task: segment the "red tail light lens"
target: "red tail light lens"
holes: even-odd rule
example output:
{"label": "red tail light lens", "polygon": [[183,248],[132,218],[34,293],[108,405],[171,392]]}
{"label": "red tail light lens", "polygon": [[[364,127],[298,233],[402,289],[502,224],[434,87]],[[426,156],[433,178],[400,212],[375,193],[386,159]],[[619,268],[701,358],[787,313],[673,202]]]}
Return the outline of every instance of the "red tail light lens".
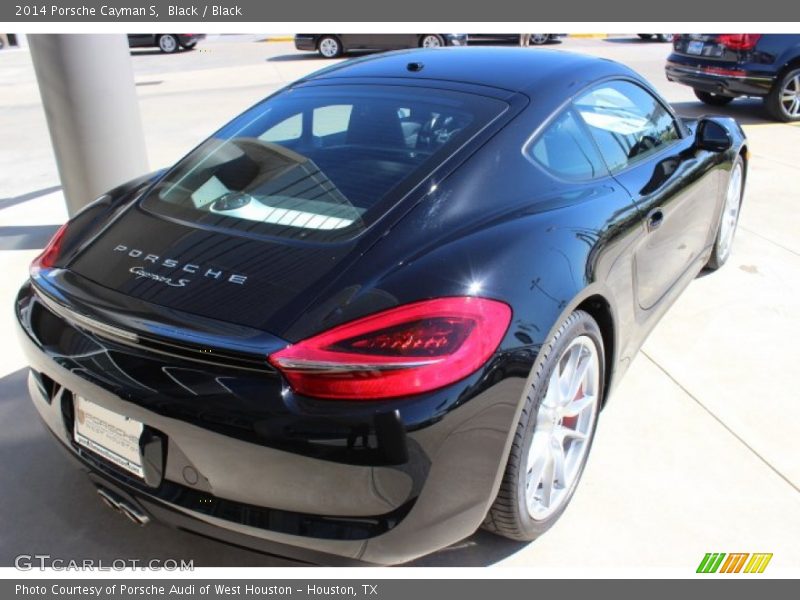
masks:
{"label": "red tail light lens", "polygon": [[53,267],[60,254],[62,242],[67,229],[66,223],[58,229],[40,255],[35,258],[30,267],[33,268],[43,267],[48,268]]}
{"label": "red tail light lens", "polygon": [[717,41],[722,45],[732,50],[752,50],[762,36],[761,34],[720,34]]}
{"label": "red tail light lens", "polygon": [[406,396],[434,390],[455,382],[473,373],[485,363],[497,349],[510,323],[511,309],[504,302],[474,297],[453,297],[418,302],[391,309],[350,322],[288,347],[269,356],[268,361],[283,373],[296,393],[312,397],[360,401]]}

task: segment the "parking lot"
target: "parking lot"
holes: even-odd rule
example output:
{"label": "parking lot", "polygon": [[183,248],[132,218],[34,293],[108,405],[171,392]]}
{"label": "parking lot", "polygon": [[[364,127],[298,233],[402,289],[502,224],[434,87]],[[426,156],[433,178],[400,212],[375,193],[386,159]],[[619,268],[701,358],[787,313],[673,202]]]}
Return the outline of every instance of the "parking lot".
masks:
{"label": "parking lot", "polygon": [[[800,388],[795,371],[800,353],[800,125],[769,122],[757,100],[740,100],[714,110],[699,103],[690,89],[667,81],[662,70],[670,45],[643,41],[632,35],[590,39],[565,38],[548,48],[589,53],[623,62],[649,79],[680,114],[692,116],[713,112],[739,118],[750,140],[751,162],[742,216],[731,260],[719,272],[698,277],[656,328],[602,414],[595,444],[584,478],[567,513],[550,532],[533,544],[517,544],[480,532],[457,545],[416,561],[419,566],[505,565],[562,568],[679,569],[690,575],[706,552],[773,552],[769,572],[776,574],[800,565]],[[46,554],[63,558],[192,558],[196,566],[287,566],[293,563],[153,525],[140,529],[101,505],[90,483],[60,454],[27,398],[25,365],[14,338],[11,304],[29,263],[66,216],[45,119],[28,51],[0,51],[0,308],[0,500],[0,566],[10,566],[18,554]],[[194,51],[165,56],[156,50],[135,50],[132,55],[151,169],[172,163],[226,121],[278,87],[332,62],[294,50],[293,44],[254,36],[211,36]]]}

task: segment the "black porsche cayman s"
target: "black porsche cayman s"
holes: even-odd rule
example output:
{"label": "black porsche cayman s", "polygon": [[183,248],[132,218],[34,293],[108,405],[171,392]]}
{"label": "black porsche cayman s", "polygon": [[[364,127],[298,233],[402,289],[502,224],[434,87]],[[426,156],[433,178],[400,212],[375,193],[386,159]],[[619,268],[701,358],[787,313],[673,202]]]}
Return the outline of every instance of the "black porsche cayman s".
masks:
{"label": "black porsche cayman s", "polygon": [[744,187],[748,158],[745,136],[735,121],[723,118],[681,119],[638,74],[614,62],[564,52],[501,48],[440,49],[399,52],[345,62],[295,82],[236,118],[168,170],[126,184],[97,199],[62,227],[33,265],[15,303],[22,345],[31,364],[29,388],[34,404],[59,443],[88,471],[104,501],[140,524],[153,519],[232,543],[320,562],[401,563],[456,542],[481,527],[516,540],[533,540],[562,516],[584,469],[601,409],[650,330],[701,269],[718,269],[729,258]]}

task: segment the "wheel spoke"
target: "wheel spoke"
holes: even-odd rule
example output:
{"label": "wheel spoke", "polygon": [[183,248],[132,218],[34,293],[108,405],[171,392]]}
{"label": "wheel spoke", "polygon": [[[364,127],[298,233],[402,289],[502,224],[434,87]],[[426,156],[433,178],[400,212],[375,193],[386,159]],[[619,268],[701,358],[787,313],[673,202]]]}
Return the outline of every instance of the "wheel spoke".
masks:
{"label": "wheel spoke", "polygon": [[562,444],[566,439],[571,438],[579,441],[583,441],[587,439],[587,434],[581,431],[567,427],[565,427],[562,425],[557,428],[554,435],[560,440]]}
{"label": "wheel spoke", "polygon": [[553,499],[553,495],[555,480],[555,461],[553,455],[551,453],[543,471],[541,479],[541,487],[539,491],[539,499],[544,507],[550,507],[551,502]]}
{"label": "wheel spoke", "polygon": [[577,417],[585,410],[593,405],[596,399],[594,395],[584,395],[583,397],[568,404],[562,411],[563,416],[568,417]]}
{"label": "wheel spoke", "polygon": [[554,486],[556,481],[561,489],[566,487],[565,461],[566,462],[564,449],[562,445],[559,444],[553,448],[553,470]]}

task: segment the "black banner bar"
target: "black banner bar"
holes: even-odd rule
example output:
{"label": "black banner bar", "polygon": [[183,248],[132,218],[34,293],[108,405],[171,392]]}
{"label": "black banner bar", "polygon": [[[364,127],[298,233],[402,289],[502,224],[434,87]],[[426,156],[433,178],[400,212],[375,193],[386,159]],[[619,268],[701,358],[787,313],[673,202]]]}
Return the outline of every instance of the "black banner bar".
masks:
{"label": "black banner bar", "polygon": [[729,0],[723,3],[691,0],[671,0],[667,2],[643,2],[639,0],[574,0],[566,2],[526,2],[518,0],[493,0],[489,3],[451,0],[404,0],[400,1],[352,0],[304,0],[300,2],[287,2],[283,0],[220,0],[213,2],[194,0],[4,0],[0,5],[0,22],[15,23],[108,22],[257,22],[263,25],[279,22],[414,22],[541,22],[735,22],[748,25],[760,22],[797,23],[800,19],[800,3],[783,0],[761,0],[757,3]]}

